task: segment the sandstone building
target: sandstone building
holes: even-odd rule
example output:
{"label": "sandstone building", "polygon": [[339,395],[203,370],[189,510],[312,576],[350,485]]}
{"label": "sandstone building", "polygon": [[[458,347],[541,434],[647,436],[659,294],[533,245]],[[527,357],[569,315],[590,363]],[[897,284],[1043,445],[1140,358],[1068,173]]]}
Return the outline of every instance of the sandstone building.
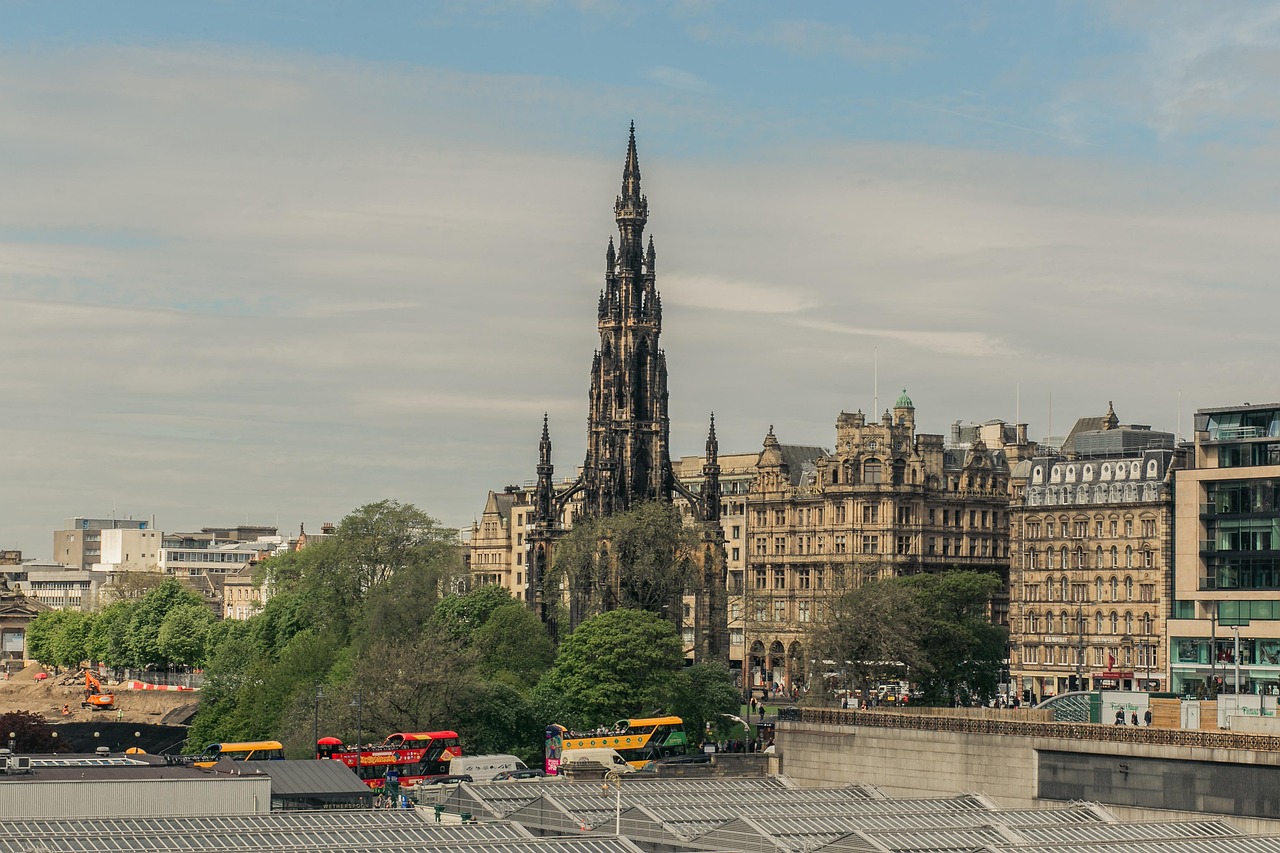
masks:
{"label": "sandstone building", "polygon": [[1168,690],[1162,651],[1171,597],[1173,478],[1183,459],[1171,434],[1120,423],[1112,407],[1105,416],[1079,419],[1059,453],[1045,452],[1018,466],[1015,472],[1015,500],[1011,510],[1010,661],[1014,687],[1028,696],[1043,698],[1070,690],[1113,689]]}

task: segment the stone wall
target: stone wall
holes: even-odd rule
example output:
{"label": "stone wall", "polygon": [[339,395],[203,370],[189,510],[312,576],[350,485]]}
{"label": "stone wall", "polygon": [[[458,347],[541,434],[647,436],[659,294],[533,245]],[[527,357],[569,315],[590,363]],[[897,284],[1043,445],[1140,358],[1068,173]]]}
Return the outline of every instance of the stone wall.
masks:
{"label": "stone wall", "polygon": [[[801,787],[871,783],[894,797],[944,796],[959,793],[985,794],[1007,809],[1037,807],[1074,798],[1100,802],[1125,819],[1151,819],[1210,814],[1230,817],[1244,830],[1277,832],[1280,822],[1269,818],[1273,809],[1249,791],[1274,791],[1280,784],[1280,739],[1257,735],[1077,724],[1006,722],[863,712],[799,712],[778,723],[776,740],[781,772]],[[1175,782],[1183,778],[1208,777],[1210,783],[1189,791]]]}

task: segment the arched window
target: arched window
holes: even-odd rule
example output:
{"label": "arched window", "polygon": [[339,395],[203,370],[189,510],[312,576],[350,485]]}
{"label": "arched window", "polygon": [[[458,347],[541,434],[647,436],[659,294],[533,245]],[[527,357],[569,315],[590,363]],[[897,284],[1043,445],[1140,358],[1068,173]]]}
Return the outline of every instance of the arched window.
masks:
{"label": "arched window", "polygon": [[1133,550],[1132,546],[1126,546],[1125,553],[1125,568],[1132,568],[1133,564]]}
{"label": "arched window", "polygon": [[1125,587],[1125,596],[1126,600],[1133,600],[1133,591],[1134,585],[1132,576],[1126,576],[1124,583]]}
{"label": "arched window", "polygon": [[1037,558],[1038,553],[1033,548],[1029,548],[1026,553],[1027,569],[1038,569]]}
{"label": "arched window", "polygon": [[1148,613],[1144,613],[1141,618],[1142,626],[1142,633],[1149,636],[1152,632],[1152,616]]}
{"label": "arched window", "polygon": [[1110,560],[1112,568],[1118,568],[1118,547],[1113,545],[1110,550]]}
{"label": "arched window", "polygon": [[1114,601],[1118,600],[1118,579],[1113,575],[1110,580],[1110,588],[1111,600]]}
{"label": "arched window", "polygon": [[1054,633],[1054,614],[1050,611],[1045,614],[1045,633],[1051,634]]}
{"label": "arched window", "polygon": [[1062,546],[1060,553],[1060,567],[1065,570],[1069,567],[1069,563],[1068,550],[1066,546]]}
{"label": "arched window", "polygon": [[1110,614],[1110,633],[1113,635],[1118,633],[1118,614],[1113,611]]}
{"label": "arched window", "polygon": [[1060,620],[1061,632],[1064,634],[1075,633],[1077,626],[1071,624],[1070,618],[1066,610],[1060,613]]}
{"label": "arched window", "polygon": [[1076,553],[1076,569],[1082,569],[1086,568],[1085,551],[1083,546],[1077,546]]}
{"label": "arched window", "polygon": [[1054,568],[1054,561],[1053,557],[1054,555],[1052,547],[1046,547],[1045,552],[1046,564],[1046,568],[1050,569]]}
{"label": "arched window", "polygon": [[1097,611],[1095,615],[1095,620],[1096,624],[1095,629],[1095,634],[1102,634],[1104,630],[1104,617],[1102,611]]}
{"label": "arched window", "polygon": [[1095,556],[1095,567],[1102,568],[1104,564],[1103,548],[1099,545],[1096,549]]}
{"label": "arched window", "polygon": [[1027,622],[1027,632],[1033,634],[1038,633],[1038,623],[1036,611],[1032,611],[1027,614],[1026,620]]}
{"label": "arched window", "polygon": [[1100,602],[1103,598],[1103,580],[1099,575],[1096,579],[1096,600]]}
{"label": "arched window", "polygon": [[1133,617],[1131,612],[1126,612],[1124,616],[1125,633],[1132,635],[1133,631]]}
{"label": "arched window", "polygon": [[863,484],[878,484],[882,482],[882,465],[880,461],[873,459],[869,459],[864,463],[863,470]]}
{"label": "arched window", "polygon": [[[1065,601],[1069,601],[1069,588],[1068,579],[1065,575],[1060,582],[1061,596],[1061,600]],[[1064,556],[1064,567],[1065,565],[1065,554]]]}

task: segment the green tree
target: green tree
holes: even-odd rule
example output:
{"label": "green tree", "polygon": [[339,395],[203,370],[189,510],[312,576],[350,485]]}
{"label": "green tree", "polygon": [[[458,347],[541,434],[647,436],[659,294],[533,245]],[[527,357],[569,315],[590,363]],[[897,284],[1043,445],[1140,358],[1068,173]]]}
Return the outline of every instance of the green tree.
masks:
{"label": "green tree", "polygon": [[160,656],[170,663],[198,667],[206,662],[207,644],[212,626],[217,621],[212,611],[201,603],[180,603],[171,608],[162,620],[157,637],[157,648]]}
{"label": "green tree", "polygon": [[450,595],[443,598],[436,607],[434,620],[439,628],[456,640],[466,643],[470,642],[473,636],[490,618],[497,609],[514,604],[514,600],[506,589],[497,585],[490,584],[481,586],[467,593]]}
{"label": "green tree", "polygon": [[146,593],[134,608],[130,622],[129,639],[132,662],[135,666],[164,665],[169,662],[161,652],[159,646],[160,627],[169,611],[182,604],[192,603],[204,606],[200,596],[187,590],[175,578],[168,578]]}
{"label": "green tree", "polygon": [[53,610],[38,614],[26,628],[26,643],[28,656],[48,666],[59,666],[59,640],[66,625],[70,622],[79,621],[84,617],[71,610]]}
{"label": "green tree", "polygon": [[984,701],[994,695],[1007,649],[1007,630],[991,623],[989,615],[991,600],[1001,589],[1001,580],[995,575],[972,572],[954,571],[937,574],[925,574],[903,579],[902,584],[915,595],[920,616],[917,628],[928,665],[922,671],[919,680],[927,702],[950,703],[958,700],[967,701],[972,694]]}
{"label": "green tree", "polygon": [[100,662],[110,667],[127,667],[132,659],[129,643],[129,631],[133,613],[133,604],[126,601],[117,601],[107,606],[96,613],[89,629],[85,650],[87,658],[93,662]]}
{"label": "green tree", "polygon": [[670,709],[672,713],[682,718],[690,742],[696,744],[705,732],[710,731],[713,738],[718,739],[727,735],[737,722],[726,715],[736,714],[740,710],[741,693],[727,667],[719,663],[700,663],[682,669],[673,675],[671,687],[672,695]]}
{"label": "green tree", "polygon": [[538,617],[522,605],[513,602],[509,603],[495,609],[474,633],[472,644],[479,656],[479,671],[485,678],[507,682],[523,689],[533,688],[554,662],[555,652],[544,625]]}
{"label": "green tree", "polygon": [[811,645],[821,656],[843,667],[852,682],[860,686],[864,697],[869,696],[873,682],[891,675],[903,675],[903,665],[916,674],[922,673],[928,666],[919,631],[922,618],[918,598],[897,578],[869,582],[844,594],[834,603],[830,617],[812,632]]}
{"label": "green tree", "polygon": [[696,532],[685,526],[679,510],[672,505],[650,500],[627,512],[576,523],[572,530],[556,547],[547,581],[567,584],[571,589],[592,588],[605,591],[602,605],[607,609],[638,609],[660,614],[674,622],[678,620],[681,594],[690,586],[694,568],[693,556],[699,543]]}
{"label": "green tree", "polygon": [[555,662],[538,684],[541,705],[557,715],[557,721],[572,728],[581,728],[660,710],[671,698],[672,677],[684,667],[681,643],[673,626],[657,615],[643,611],[623,609],[607,612],[586,621],[561,643]]}
{"label": "green tree", "polygon": [[53,663],[59,667],[78,668],[86,657],[86,644],[92,619],[82,612],[73,610],[64,610],[56,632],[52,638],[51,649]]}

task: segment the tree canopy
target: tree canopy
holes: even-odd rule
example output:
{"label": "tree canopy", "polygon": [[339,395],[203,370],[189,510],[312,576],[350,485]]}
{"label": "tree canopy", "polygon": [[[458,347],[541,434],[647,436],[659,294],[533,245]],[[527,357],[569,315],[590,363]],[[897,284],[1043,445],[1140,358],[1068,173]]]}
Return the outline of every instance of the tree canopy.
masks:
{"label": "tree canopy", "polygon": [[947,572],[873,581],[850,591],[835,602],[829,619],[813,630],[813,648],[840,669],[868,695],[871,685],[879,679],[908,677],[922,686],[927,703],[946,704],[969,699],[970,694],[985,699],[994,693],[1007,642],[1007,631],[987,619],[991,600],[1001,586],[995,575],[970,572]]}
{"label": "tree canopy", "polygon": [[607,591],[603,606],[607,609],[637,609],[665,615],[670,621],[677,622],[680,597],[690,585],[694,568],[693,556],[699,544],[696,532],[685,526],[679,510],[672,505],[649,500],[626,512],[598,519],[585,519],[575,524],[571,531],[556,547],[548,577],[550,583],[562,582],[572,587],[590,586]]}

